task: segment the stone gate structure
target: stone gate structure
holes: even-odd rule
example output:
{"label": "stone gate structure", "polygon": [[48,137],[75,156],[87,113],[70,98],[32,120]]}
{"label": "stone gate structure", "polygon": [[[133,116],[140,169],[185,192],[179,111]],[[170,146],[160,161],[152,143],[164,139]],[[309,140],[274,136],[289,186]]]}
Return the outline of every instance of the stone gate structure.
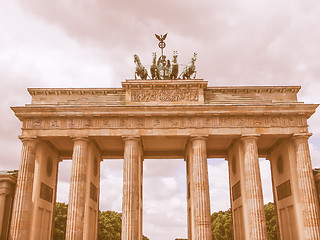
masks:
{"label": "stone gate structure", "polygon": [[[317,105],[297,102],[297,94],[300,88],[295,86],[223,87],[207,87],[207,81],[199,79],[191,80],[128,80],[122,83],[122,88],[58,89],[27,89],[32,97],[32,103],[22,107],[12,107],[13,111],[23,124],[20,138],[23,143],[20,166],[10,228],[10,239],[51,239],[56,193],[58,167],[60,159],[72,159],[66,240],[96,239],[100,189],[100,160],[105,159],[124,159],[123,180],[123,207],[122,240],[142,240],[142,212],[143,160],[150,158],[179,158],[185,160],[187,174],[188,240],[211,240],[209,188],[208,181],[207,158],[225,158],[229,164],[229,176],[234,235],[235,239],[267,239],[259,164],[258,157],[266,157],[270,162],[280,239],[320,239],[319,206],[313,175],[308,144],[309,134],[307,120],[315,111]],[[108,192],[103,192],[104,197],[108,197]]]}

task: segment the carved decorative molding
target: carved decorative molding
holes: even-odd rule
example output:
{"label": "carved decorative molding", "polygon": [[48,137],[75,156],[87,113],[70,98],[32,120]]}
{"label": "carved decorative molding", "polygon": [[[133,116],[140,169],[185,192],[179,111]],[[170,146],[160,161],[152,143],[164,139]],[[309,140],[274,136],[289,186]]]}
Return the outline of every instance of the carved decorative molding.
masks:
{"label": "carved decorative molding", "polygon": [[307,127],[307,119],[303,116],[292,116],[287,116],[196,116],[192,117],[180,116],[163,116],[155,117],[151,116],[139,117],[134,116],[126,117],[94,117],[86,118],[82,117],[68,118],[63,117],[57,118],[43,118],[35,119],[33,118],[25,119],[23,127],[25,129],[90,129],[94,128],[107,129],[119,129],[123,128],[128,129],[142,129],[146,128],[151,129],[174,128],[237,128],[274,127]]}
{"label": "carved decorative molding", "polygon": [[199,99],[199,94],[197,89],[182,89],[184,90],[176,89],[166,89],[148,90],[142,89],[144,90],[131,90],[131,101],[134,102],[151,102],[155,101],[166,102],[190,101],[198,101]]}

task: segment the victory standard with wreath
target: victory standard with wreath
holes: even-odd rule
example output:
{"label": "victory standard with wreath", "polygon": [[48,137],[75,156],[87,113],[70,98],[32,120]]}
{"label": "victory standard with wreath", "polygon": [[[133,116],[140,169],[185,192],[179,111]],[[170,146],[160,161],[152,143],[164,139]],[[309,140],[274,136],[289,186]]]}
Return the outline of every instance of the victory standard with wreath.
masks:
{"label": "victory standard with wreath", "polygon": [[153,52],[153,59],[152,64],[150,67],[150,76],[148,73],[146,66],[142,65],[141,61],[138,55],[134,53],[134,62],[136,65],[135,75],[135,79],[139,78],[142,80],[148,79],[146,78],[157,80],[182,79],[187,79],[196,78],[196,69],[195,62],[197,58],[197,54],[195,52],[189,64],[184,67],[182,71],[179,76],[179,65],[177,60],[178,56],[178,52],[173,50],[173,57],[172,61],[166,59],[166,55],[163,54],[163,50],[166,46],[165,40],[167,36],[167,33],[163,35],[159,35],[155,34],[156,37],[159,41],[158,45],[161,50],[161,56],[157,59],[156,52]]}

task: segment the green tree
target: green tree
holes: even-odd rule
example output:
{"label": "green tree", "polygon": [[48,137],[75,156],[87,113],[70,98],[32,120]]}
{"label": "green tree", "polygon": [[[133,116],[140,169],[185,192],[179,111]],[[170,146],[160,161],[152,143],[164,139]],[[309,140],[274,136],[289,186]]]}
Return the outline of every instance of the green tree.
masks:
{"label": "green tree", "polygon": [[121,240],[121,214],[114,211],[105,211],[103,212],[99,212],[98,229],[98,240]]}
{"label": "green tree", "polygon": [[[99,210],[98,225],[98,240],[121,240],[121,229],[122,217],[121,213],[118,213],[114,211],[106,211],[100,212]],[[53,236],[54,234],[53,240],[65,240],[66,231],[67,215],[67,209],[68,205],[64,203],[57,202],[56,204],[54,220],[54,231]],[[145,236],[143,236],[143,240],[150,240]]]}
{"label": "green tree", "polygon": [[[226,240],[233,239],[232,234],[233,233],[232,218],[231,210],[229,209],[230,210],[216,212],[211,215],[211,219],[212,237],[213,240]],[[270,203],[264,205],[266,218],[267,232],[267,234],[268,240],[277,240],[277,233],[276,220],[275,209],[274,204],[270,202]]]}
{"label": "green tree", "polygon": [[277,240],[277,230],[276,221],[275,208],[273,203],[269,202],[268,204],[264,205],[266,218],[267,234],[268,240]]}
{"label": "green tree", "polygon": [[54,220],[54,228],[53,239],[56,240],[65,240],[66,229],[67,215],[67,207],[68,205],[64,203],[57,202],[56,204]]}
{"label": "green tree", "polygon": [[230,210],[216,212],[211,215],[211,221],[212,235],[212,239],[215,240],[228,240],[232,239],[232,225],[231,210],[229,209]]}

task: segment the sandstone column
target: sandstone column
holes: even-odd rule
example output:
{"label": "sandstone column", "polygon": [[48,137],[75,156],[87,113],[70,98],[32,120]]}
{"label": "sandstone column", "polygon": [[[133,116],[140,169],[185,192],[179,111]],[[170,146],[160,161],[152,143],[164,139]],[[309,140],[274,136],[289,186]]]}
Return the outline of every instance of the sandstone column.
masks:
{"label": "sandstone column", "polygon": [[87,161],[87,156],[88,138],[75,138],[74,143],[72,159],[72,166],[70,183],[70,187],[67,218],[66,237],[67,240],[83,240],[84,224],[85,200],[86,190],[86,183]]}
{"label": "sandstone column", "polygon": [[243,135],[241,139],[243,143],[244,159],[245,184],[245,188],[247,199],[247,205],[249,228],[249,233],[250,239],[267,239],[266,222],[265,218],[263,197],[258,155],[258,149],[257,145],[258,135]]}
{"label": "sandstone column", "polygon": [[14,199],[14,206],[13,206],[11,223],[9,239],[19,240],[22,239],[29,239],[29,235],[31,219],[32,205],[32,196],[34,176],[35,159],[36,153],[36,148],[37,140],[34,138],[29,138],[21,137],[22,145],[21,157],[17,183],[16,191]]}
{"label": "sandstone column", "polygon": [[190,138],[191,150],[191,154],[190,158],[192,162],[191,167],[192,183],[191,181],[192,186],[191,188],[193,192],[193,200],[192,209],[194,217],[194,221],[193,225],[194,229],[192,239],[195,240],[211,240],[212,238],[211,224],[210,207],[209,187],[208,176],[207,162],[206,141],[206,137],[196,137]]}
{"label": "sandstone column", "polygon": [[139,234],[140,230],[139,221],[139,212],[140,214],[139,205],[139,197],[140,199],[139,190],[139,184],[140,180],[139,171],[139,161],[141,161],[141,157],[140,150],[141,146],[140,139],[135,137],[127,137],[123,139],[125,143],[124,152],[123,180],[122,220],[122,240],[140,240],[142,237],[142,232],[140,237]]}
{"label": "sandstone column", "polygon": [[313,176],[311,161],[308,143],[308,139],[311,134],[295,134],[293,137],[295,147],[296,155],[298,186],[300,194],[301,204],[303,215],[304,229],[305,239],[320,239],[320,226],[319,207],[316,192],[315,184]]}

